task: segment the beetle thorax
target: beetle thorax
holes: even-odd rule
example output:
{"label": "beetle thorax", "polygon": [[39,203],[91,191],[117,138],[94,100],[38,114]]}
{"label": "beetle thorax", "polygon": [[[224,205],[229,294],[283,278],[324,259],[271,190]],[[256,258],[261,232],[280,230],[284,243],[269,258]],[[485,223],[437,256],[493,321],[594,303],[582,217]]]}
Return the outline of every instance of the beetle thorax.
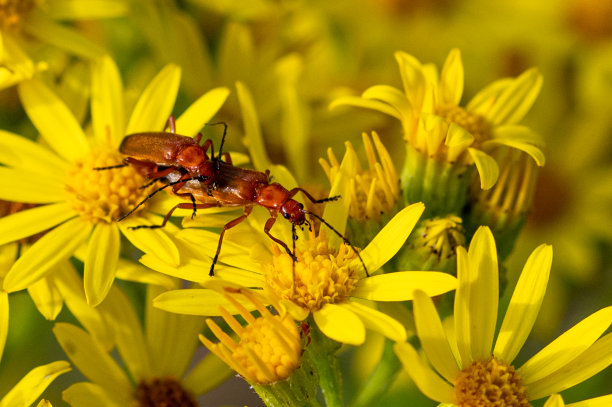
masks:
{"label": "beetle thorax", "polygon": [[200,169],[203,163],[209,161],[208,157],[199,145],[189,145],[184,148],[177,153],[176,160],[178,164],[192,174],[202,175],[204,174],[200,174]]}

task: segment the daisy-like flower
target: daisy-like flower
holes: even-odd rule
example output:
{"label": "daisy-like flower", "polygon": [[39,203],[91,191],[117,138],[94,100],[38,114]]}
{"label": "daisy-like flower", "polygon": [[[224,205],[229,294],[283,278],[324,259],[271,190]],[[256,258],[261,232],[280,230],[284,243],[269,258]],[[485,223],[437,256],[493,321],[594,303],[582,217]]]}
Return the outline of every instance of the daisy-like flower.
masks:
{"label": "daisy-like flower", "polygon": [[[465,176],[468,166],[474,163],[479,173],[482,189],[489,189],[496,183],[499,173],[498,163],[487,153],[494,147],[502,145],[523,151],[531,156],[538,165],[544,165],[545,158],[540,148],[542,143],[539,137],[527,127],[518,124],[531,107],[540,90],[542,79],[537,69],[531,69],[514,79],[503,79],[492,83],[480,92],[463,108],[460,103],[462,97],[464,80],[463,66],[459,50],[455,49],[450,52],[439,76],[434,66],[422,64],[412,56],[403,52],[396,52],[405,92],[386,85],[378,85],[365,90],[361,97],[343,97],[335,101],[331,106],[352,105],[377,110],[401,120],[407,147],[406,163],[402,175],[402,184],[407,202],[424,201],[428,206],[441,205],[440,211],[434,209],[433,213],[453,212],[462,206],[469,176]],[[450,184],[444,198],[437,195],[437,189],[446,184]],[[448,203],[436,203],[436,199],[448,199]]]}
{"label": "daisy-like flower", "polygon": [[[235,337],[229,336],[211,318],[206,321],[213,334],[219,339],[220,343],[215,343],[200,334],[200,339],[204,345],[243,377],[269,405],[298,405],[305,402],[315,394],[318,379],[311,368],[302,366],[303,340],[295,322],[277,302],[272,304],[275,310],[274,314],[264,305],[268,299],[252,290],[221,283],[215,289],[223,295],[246,323],[242,324],[226,309],[221,307],[221,313],[225,322],[235,332]],[[259,312],[259,316],[254,316],[239,300],[245,301]],[[210,284],[211,289],[216,284]]]}
{"label": "daisy-like flower", "polygon": [[[71,370],[69,363],[65,361],[57,361],[48,364],[36,367],[29,372],[0,400],[0,407],[31,406],[44,391],[58,376]],[[47,400],[42,400],[36,405],[40,407],[50,407],[51,405]]]}
{"label": "daisy-like flower", "polygon": [[458,286],[455,297],[454,318],[454,330],[445,330],[432,301],[423,292],[416,292],[413,303],[417,333],[426,356],[434,369],[430,367],[409,343],[397,343],[394,349],[414,382],[425,395],[435,401],[461,407],[480,405],[529,406],[529,401],[545,397],[568,388],[587,379],[612,363],[612,334],[600,337],[612,323],[612,307],[604,308],[581,321],[519,367],[512,364],[530,332],[543,299],[552,260],[552,247],[545,245],[539,246],[528,259],[518,281],[495,343],[494,338],[498,309],[499,288],[498,283],[498,267],[495,243],[489,228],[482,227],[475,234],[468,251],[461,247],[457,249]]}
{"label": "daisy-like flower", "polygon": [[[3,131],[0,138],[0,160],[5,166],[0,168],[2,175],[0,198],[5,200],[36,203],[40,206],[0,219],[0,245],[48,230],[46,234],[21,256],[4,279],[4,289],[10,292],[23,289],[40,279],[56,264],[74,254],[84,244],[85,290],[90,305],[101,303],[112,284],[119,259],[120,235],[124,235],[138,248],[145,252],[154,251],[171,263],[179,264],[179,253],[168,234],[173,225],[168,225],[164,230],[152,229],[130,230],[128,226],[159,223],[159,218],[146,209],[117,224],[115,220],[132,209],[146,197],[147,191],[139,187],[147,182],[135,169],[128,167],[114,170],[98,171],[93,168],[116,165],[123,160],[117,149],[125,134],[147,131],[162,130],[174,104],[180,80],[180,68],[169,64],[149,84],[136,103],[126,125],[122,86],[118,70],[111,58],[105,57],[96,64],[92,76],[92,96],[91,105],[93,137],[89,138],[64,103],[40,81],[32,80],[21,83],[18,88],[25,110],[50,148],[44,147],[17,135]],[[193,136],[215,114],[228,95],[228,89],[218,87],[203,95],[177,119],[177,126],[183,135]],[[159,212],[166,214],[166,208],[160,208]]]}
{"label": "daisy-like flower", "polygon": [[4,88],[30,78],[38,71],[46,68],[45,62],[36,62],[36,55],[28,55],[28,51],[34,43],[45,43],[77,55],[88,58],[93,58],[102,56],[104,52],[99,46],[83,37],[76,31],[60,23],[60,21],[75,21],[118,17],[126,14],[128,10],[126,2],[119,0],[105,0],[87,3],[77,0],[4,0],[0,5],[0,36],[2,44],[2,62],[0,66],[0,88]]}
{"label": "daisy-like flower", "polygon": [[115,334],[115,344],[123,362],[121,366],[94,337],[82,329],[69,323],[57,323],[53,329],[56,338],[72,362],[89,381],[74,384],[64,391],[63,398],[72,406],[88,406],[94,404],[112,407],[164,405],[197,406],[197,397],[218,385],[231,375],[231,370],[213,355],[205,357],[186,374],[190,366],[197,343],[197,336],[204,326],[203,318],[172,314],[152,308],[150,300],[162,290],[158,287],[148,285],[144,329],[129,299],[116,286],[111,290],[106,301],[99,307],[108,319]]}

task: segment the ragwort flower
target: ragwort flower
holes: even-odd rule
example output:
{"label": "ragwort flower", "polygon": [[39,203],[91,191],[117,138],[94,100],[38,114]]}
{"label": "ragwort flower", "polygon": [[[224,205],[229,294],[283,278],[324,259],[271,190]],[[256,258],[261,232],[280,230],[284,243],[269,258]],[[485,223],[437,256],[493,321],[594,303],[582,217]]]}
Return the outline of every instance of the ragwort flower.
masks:
{"label": "ragwort flower", "polygon": [[218,385],[231,375],[231,370],[220,360],[212,355],[205,357],[188,372],[197,343],[197,334],[202,330],[204,323],[203,318],[168,313],[151,307],[151,298],[160,292],[160,288],[149,285],[145,310],[145,323],[143,327],[129,299],[116,286],[111,290],[106,301],[99,307],[107,317],[115,334],[115,342],[124,367],[119,364],[95,338],[80,328],[68,323],[57,323],[53,329],[58,341],[72,362],[90,382],[80,382],[72,385],[63,393],[63,397],[71,406],[86,406],[94,404],[112,407],[164,405],[197,406],[197,397]]}
{"label": "ragwort flower", "polygon": [[475,234],[468,250],[458,247],[458,286],[455,298],[454,319],[454,332],[446,332],[431,300],[423,292],[416,292],[413,300],[416,327],[424,352],[435,371],[421,357],[409,343],[397,343],[394,348],[405,368],[421,391],[432,400],[460,407],[495,404],[502,406],[530,406],[529,401],[539,399],[568,388],[587,379],[612,363],[612,333],[600,338],[612,323],[612,307],[604,308],[581,321],[519,367],[514,367],[512,363],[530,333],[543,299],[552,260],[552,247],[540,245],[529,258],[518,281],[495,343],[494,338],[499,302],[498,267],[495,243],[488,228],[482,227]]}
{"label": "ragwort flower", "polygon": [[[37,207],[0,219],[0,244],[6,244],[48,229],[48,233],[39,240],[17,261],[4,280],[4,289],[10,292],[25,288],[40,279],[57,263],[70,257],[85,243],[85,291],[90,304],[100,304],[112,285],[119,258],[120,234],[124,235],[138,248],[146,252],[155,251],[169,262],[179,264],[179,254],[167,232],[173,228],[170,224],[164,230],[154,229],[130,230],[128,226],[160,222],[149,210],[141,211],[120,223],[114,221],[129,211],[146,196],[146,190],[140,188],[146,181],[134,168],[126,167],[116,170],[98,171],[93,169],[121,163],[122,157],[117,150],[124,135],[143,131],[162,130],[174,104],[180,79],[180,69],[173,65],[166,66],[151,82],[139,98],[126,125],[124,115],[123,91],[118,70],[110,58],[103,58],[95,66],[92,78],[92,99],[91,103],[93,138],[89,138],[64,103],[44,84],[36,80],[25,81],[17,87],[26,112],[50,148],[45,147],[14,134],[3,131],[0,138],[0,161],[7,166],[0,168],[2,176],[0,198],[11,201],[38,203]],[[177,119],[177,126],[184,135],[193,135],[214,115],[229,94],[226,88],[216,88],[205,94]],[[166,213],[165,208],[160,208],[159,212]]]}
{"label": "ragwort flower", "polygon": [[[29,372],[0,400],[0,407],[31,406],[43,392],[58,376],[71,370],[69,363],[64,361],[57,361],[48,364],[36,367]],[[39,407],[50,407],[50,403],[42,399],[38,404]]]}

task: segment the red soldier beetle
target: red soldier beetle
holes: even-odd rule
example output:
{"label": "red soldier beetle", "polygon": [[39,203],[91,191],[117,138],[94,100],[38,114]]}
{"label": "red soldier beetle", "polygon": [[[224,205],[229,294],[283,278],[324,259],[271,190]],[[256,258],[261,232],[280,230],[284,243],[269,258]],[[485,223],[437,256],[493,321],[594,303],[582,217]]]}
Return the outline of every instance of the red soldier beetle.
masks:
{"label": "red soldier beetle", "polygon": [[[284,248],[294,261],[297,261],[295,243],[297,239],[296,226],[311,226],[305,215],[311,215],[325,225],[350,246],[361,262],[367,275],[369,274],[364,262],[359,253],[347,238],[321,217],[313,212],[304,209],[304,205],[293,198],[299,191],[314,204],[338,200],[340,196],[316,199],[305,190],[298,187],[289,190],[278,183],[271,183],[269,170],[262,172],[233,166],[229,154],[222,152],[228,125],[222,122],[209,124],[224,124],[224,131],[218,155],[214,156],[212,141],[208,140],[200,147],[201,133],[193,138],[176,134],[174,119],[171,115],[168,122],[171,133],[139,133],[126,136],[120,148],[120,152],[127,155],[122,165],[97,168],[101,170],[133,165],[153,182],[158,180],[167,183],[151,193],[128,213],[117,220],[123,220],[158,192],[170,186],[176,195],[191,198],[191,204],[183,203],[177,205],[168,212],[160,225],[143,225],[131,227],[131,229],[164,227],[171,215],[177,208],[184,209],[193,208],[194,214],[196,210],[214,207],[244,207],[244,214],[225,224],[220,234],[217,248],[208,276],[214,276],[214,268],[218,260],[225,232],[240,223],[249,216],[254,206],[260,206],[269,210],[270,218],[265,222],[264,231],[269,238]],[[292,224],[292,250],[281,240],[269,233],[279,213]],[[211,148],[210,160],[207,152]]]}

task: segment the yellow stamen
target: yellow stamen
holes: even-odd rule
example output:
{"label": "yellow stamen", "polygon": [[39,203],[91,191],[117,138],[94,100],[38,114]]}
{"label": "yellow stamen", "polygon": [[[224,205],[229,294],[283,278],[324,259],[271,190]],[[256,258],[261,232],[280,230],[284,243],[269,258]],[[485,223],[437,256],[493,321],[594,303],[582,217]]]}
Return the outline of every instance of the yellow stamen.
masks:
{"label": "yellow stamen", "polygon": [[155,378],[149,381],[142,381],[139,383],[134,396],[134,407],[178,406],[191,407],[197,407],[198,403],[190,392],[181,386],[179,382],[171,376],[164,378]]}
{"label": "yellow stamen", "polygon": [[349,246],[344,244],[338,249],[330,248],[324,230],[316,238],[311,231],[309,239],[302,239],[300,247],[296,247],[296,254],[297,260],[294,265],[293,259],[276,245],[272,246],[273,256],[272,264],[264,264],[264,276],[266,289],[271,290],[277,298],[290,301],[305,310],[316,311],[327,303],[335,303],[345,301],[353,291],[363,269],[359,262],[352,262],[357,256]]}
{"label": "yellow stamen", "polygon": [[[274,315],[248,290],[235,290],[227,289],[224,295],[237,310],[248,325],[243,326],[226,310],[221,307],[221,313],[225,321],[236,333],[238,337],[238,342],[228,335],[224,333],[214,321],[208,319],[207,324],[221,343],[215,344],[201,335],[200,338],[203,344],[251,383],[258,384],[270,384],[287,379],[300,364],[301,353],[302,349],[300,336],[294,320],[288,314],[280,315]],[[253,304],[260,313],[259,317],[255,318],[250,312],[233,297],[237,295],[243,295]]]}
{"label": "yellow stamen", "polygon": [[109,223],[126,214],[147,196],[147,190],[139,188],[147,182],[136,170],[129,166],[114,169],[102,170],[94,170],[94,168],[112,166],[122,163],[122,157],[118,152],[108,151],[96,151],[89,156],[75,162],[68,174],[66,185],[68,200],[72,207],[85,218],[93,222],[104,222]]}
{"label": "yellow stamen", "polygon": [[512,366],[492,356],[487,360],[474,362],[467,368],[463,370],[455,381],[456,405],[460,407],[530,407],[525,388],[521,382],[521,377]]}
{"label": "yellow stamen", "polygon": [[470,112],[459,106],[450,105],[452,106],[441,106],[436,108],[436,114],[444,118],[449,123],[455,123],[459,125],[469,132],[473,136],[475,140],[472,147],[478,147],[479,144],[490,139],[491,137],[491,127],[484,117],[474,113]]}

